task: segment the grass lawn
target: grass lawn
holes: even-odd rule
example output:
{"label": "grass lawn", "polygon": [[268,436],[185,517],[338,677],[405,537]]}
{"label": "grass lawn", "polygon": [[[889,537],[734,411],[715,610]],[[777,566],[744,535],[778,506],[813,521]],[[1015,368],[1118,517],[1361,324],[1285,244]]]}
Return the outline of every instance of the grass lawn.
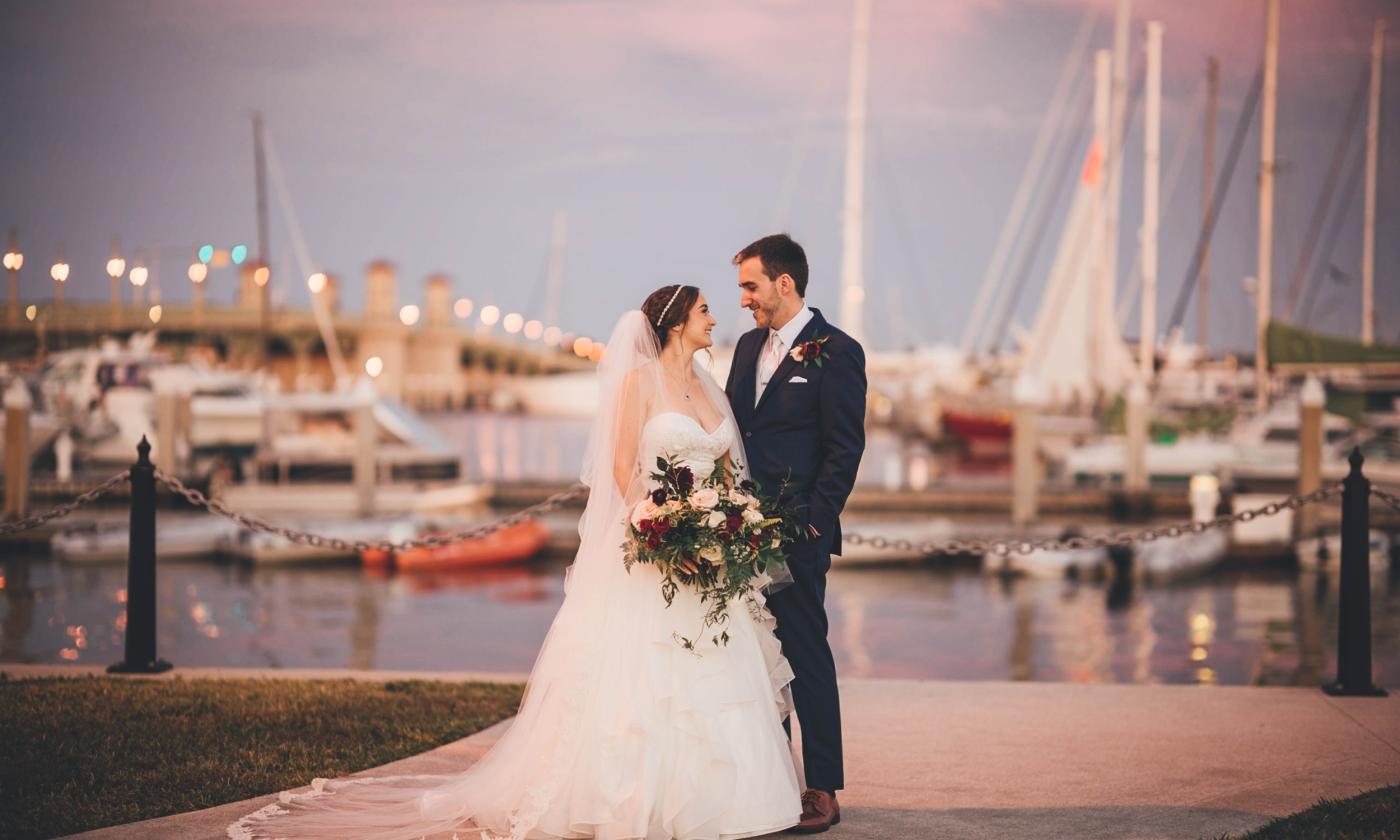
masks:
{"label": "grass lawn", "polygon": [[318,776],[338,776],[403,758],[472,734],[516,713],[522,686],[414,681],[381,683],[344,680],[124,680],[105,678],[0,681],[0,838],[48,837],[208,807],[299,786]]}
{"label": "grass lawn", "polygon": [[1252,832],[1239,837],[1222,838],[1222,840],[1395,840],[1400,837],[1400,784],[1371,791],[1347,799],[1335,800],[1323,799],[1315,806],[1293,815],[1277,819]]}

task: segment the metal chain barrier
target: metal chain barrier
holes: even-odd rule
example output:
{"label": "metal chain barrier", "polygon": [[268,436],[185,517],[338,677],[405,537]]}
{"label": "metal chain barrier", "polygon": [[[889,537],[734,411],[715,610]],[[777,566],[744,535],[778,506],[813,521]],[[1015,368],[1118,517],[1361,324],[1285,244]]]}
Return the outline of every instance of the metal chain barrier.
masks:
{"label": "metal chain barrier", "polygon": [[1393,494],[1372,485],[1371,490],[1372,495],[1377,496],[1394,510],[1400,513],[1400,496]]}
{"label": "metal chain barrier", "polygon": [[0,523],[0,537],[38,527],[50,521],[64,517],[81,507],[94,501],[107,493],[117,486],[128,481],[130,477],[129,471],[124,470],[109,478],[97,486],[68,502],[43,513],[10,522]]}
{"label": "metal chain barrier", "polygon": [[[1293,495],[1284,500],[1202,522],[1190,522],[1145,528],[1139,531],[1069,538],[958,540],[916,542],[908,539],[896,539],[858,534],[843,534],[843,542],[868,545],[873,548],[920,552],[924,554],[962,554],[1007,556],[1013,552],[1025,555],[1038,550],[1058,551],[1097,548],[1124,547],[1136,542],[1150,542],[1164,538],[1168,539],[1228,527],[1238,522],[1249,522],[1258,517],[1274,515],[1285,509],[1296,510],[1306,505],[1323,501],[1342,492],[1343,484],[1337,483],[1305,495]],[[1386,500],[1395,505],[1393,496]]]}
{"label": "metal chain barrier", "polygon": [[156,469],[155,478],[193,505],[230,519],[245,528],[282,537],[294,543],[357,552],[372,550],[391,552],[424,547],[436,547],[457,542],[482,538],[535,516],[558,508],[574,498],[587,494],[587,487],[580,483],[549,497],[543,501],[500,519],[484,525],[451,533],[398,542],[349,540],[303,532],[230,509],[219,500],[210,498],[198,489],[188,487],[179,478]]}

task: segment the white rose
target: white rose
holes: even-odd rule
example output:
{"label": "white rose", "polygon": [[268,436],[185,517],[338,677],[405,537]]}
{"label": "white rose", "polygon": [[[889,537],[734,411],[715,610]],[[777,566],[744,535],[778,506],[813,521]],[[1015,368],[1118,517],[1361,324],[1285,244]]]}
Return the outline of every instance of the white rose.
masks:
{"label": "white rose", "polygon": [[630,521],[634,528],[638,528],[641,521],[652,518],[659,512],[659,508],[647,497],[638,502],[633,508]]}
{"label": "white rose", "polygon": [[735,489],[730,489],[727,495],[728,500],[733,504],[741,506],[746,506],[749,500],[748,496],[740,491]]}
{"label": "white rose", "polygon": [[711,487],[705,487],[694,491],[689,497],[689,501],[692,506],[696,508],[708,510],[713,509],[719,501],[719,494],[717,490]]}
{"label": "white rose", "polygon": [[764,519],[763,515],[759,511],[752,509],[745,509],[742,513],[742,517],[745,522],[751,525],[755,525],[761,523]]}
{"label": "white rose", "polygon": [[698,555],[704,560],[712,565],[720,565],[723,561],[723,553],[722,549],[716,546],[711,546],[701,550]]}
{"label": "white rose", "polygon": [[713,511],[708,517],[705,523],[708,528],[717,529],[724,525],[726,521],[726,517],[724,513],[720,511]]}

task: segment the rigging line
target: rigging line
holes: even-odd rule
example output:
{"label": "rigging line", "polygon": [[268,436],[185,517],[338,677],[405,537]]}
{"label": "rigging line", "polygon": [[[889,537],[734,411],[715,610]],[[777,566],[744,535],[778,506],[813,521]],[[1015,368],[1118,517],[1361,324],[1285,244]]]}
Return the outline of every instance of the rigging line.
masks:
{"label": "rigging line", "polygon": [[[996,334],[996,346],[1002,343],[1029,274],[1030,265],[1036,253],[1022,254],[1023,258],[1019,264],[1018,286],[1022,287],[1015,290],[1016,301],[1002,301],[1003,306],[998,307],[996,322],[1000,325]],[[1128,99],[1125,104],[1124,115],[1118,127],[1120,133],[1116,139],[1119,149],[1123,144],[1123,137],[1139,106],[1145,82],[1145,60],[1139,60],[1135,65],[1133,72],[1133,81]],[[1090,99],[1085,88],[1084,109],[1077,121],[1084,124]],[[1035,248],[1037,252],[1045,230],[1043,224],[1036,234]],[[1044,207],[1053,204],[1053,196],[1047,193]]]}
{"label": "rigging line", "polygon": [[[1031,270],[1051,221],[1052,213],[1056,206],[1057,191],[1047,186],[1044,199],[1040,204],[1028,246],[1022,253],[1015,272],[1016,277],[1010,298],[1001,314],[995,340],[989,347],[994,350],[1004,344],[1009,327],[1029,280]],[[1086,87],[1080,100],[1075,122],[1080,125],[1079,136],[1070,137],[1061,149],[1056,169],[1058,175],[1050,185],[1063,184],[1067,178],[1074,184],[1074,174],[1081,159],[1081,149],[1085,146],[1082,135],[1090,128],[1084,124],[1092,100]]]}
{"label": "rigging line", "polygon": [[[263,124],[263,140],[269,173],[287,224],[295,255],[302,276],[309,278],[314,270],[309,251],[283,172],[271,135]],[[312,293],[310,297],[314,318],[334,376],[339,384],[348,381],[348,370],[323,295]]]}
{"label": "rigging line", "polygon": [[935,336],[943,334],[943,325],[929,285],[935,279],[927,269],[908,222],[908,218],[898,186],[898,180],[893,177],[884,145],[884,135],[882,127],[874,126],[875,130],[871,132],[877,175],[881,176],[886,188],[878,192],[888,195],[887,202],[894,218],[896,232],[915,280],[914,285],[919,291],[924,312],[929,319]]}
{"label": "rigging line", "polygon": [[1210,212],[1199,233],[1192,260],[1178,293],[1169,324],[1168,333],[1181,326],[1187,304],[1197,282],[1203,265],[1206,246],[1212,236],[1248,131],[1259,102],[1263,81],[1263,70],[1261,65],[1254,77],[1228,148],[1225,164],[1217,179]]}
{"label": "rigging line", "polygon": [[[1205,78],[1198,80],[1196,90],[1190,98],[1191,112],[1198,114],[1191,126],[1193,132],[1188,132],[1184,125],[1177,135],[1166,181],[1166,189],[1161,202],[1163,217],[1168,216],[1173,206],[1176,189],[1183,171],[1187,152],[1190,146],[1189,137],[1204,119],[1204,112],[1196,107],[1204,101],[1206,94]],[[1140,283],[1142,267],[1141,263],[1142,241],[1140,237],[1132,260],[1124,294],[1120,301],[1117,316],[1120,332],[1125,330],[1129,314],[1141,295]]]}
{"label": "rigging line", "polygon": [[1318,289],[1323,285],[1323,275],[1329,275],[1332,257],[1344,224],[1356,204],[1356,194],[1362,183],[1362,164],[1365,158],[1363,147],[1359,145],[1353,150],[1347,171],[1342,182],[1346,191],[1339,206],[1340,210],[1332,218],[1321,253],[1321,259],[1315,271],[1304,279],[1304,303],[1298,323],[1305,325],[1310,322]]}
{"label": "rigging line", "polygon": [[960,343],[963,357],[968,356],[983,333],[985,320],[993,292],[1001,288],[1004,278],[1004,266],[1014,239],[1019,231],[1033,185],[1054,134],[1061,130],[1062,123],[1060,119],[1068,93],[1084,68],[1084,53],[1097,23],[1097,16],[1092,7],[1086,7],[1072,46],[1061,68],[1046,116],[1041,125],[1007,216],[1004,221],[991,259],[982,276],[977,294]]}
{"label": "rigging line", "polygon": [[1313,255],[1320,235],[1333,206],[1332,200],[1337,184],[1337,179],[1354,139],[1369,85],[1370,67],[1368,63],[1363,67],[1342,128],[1335,142],[1322,192],[1314,207],[1303,246],[1296,261],[1283,314],[1283,321],[1291,321],[1312,262]]}

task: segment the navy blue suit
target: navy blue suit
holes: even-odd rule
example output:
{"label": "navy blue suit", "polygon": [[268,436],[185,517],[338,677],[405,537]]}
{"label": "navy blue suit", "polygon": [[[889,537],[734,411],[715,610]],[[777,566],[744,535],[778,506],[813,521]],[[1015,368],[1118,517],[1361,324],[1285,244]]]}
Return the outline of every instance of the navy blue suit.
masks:
{"label": "navy blue suit", "polygon": [[788,560],[794,583],[772,594],[767,601],[777,620],[777,634],[796,677],[791,689],[801,729],[807,787],[835,791],[844,788],[839,698],[823,597],[832,553],[840,554],[841,536],[839,517],[852,488],[865,443],[864,422],[867,389],[864,351],[857,341],[826,322],[819,310],[812,309],[813,316],[799,333],[794,345],[824,337],[822,367],[784,357],[756,406],[757,359],[768,339],[769,329],[755,329],[740,337],[725,388],[742,434],[751,473],[767,493],[777,492],[786,477],[802,518],[821,534],[794,544]]}

